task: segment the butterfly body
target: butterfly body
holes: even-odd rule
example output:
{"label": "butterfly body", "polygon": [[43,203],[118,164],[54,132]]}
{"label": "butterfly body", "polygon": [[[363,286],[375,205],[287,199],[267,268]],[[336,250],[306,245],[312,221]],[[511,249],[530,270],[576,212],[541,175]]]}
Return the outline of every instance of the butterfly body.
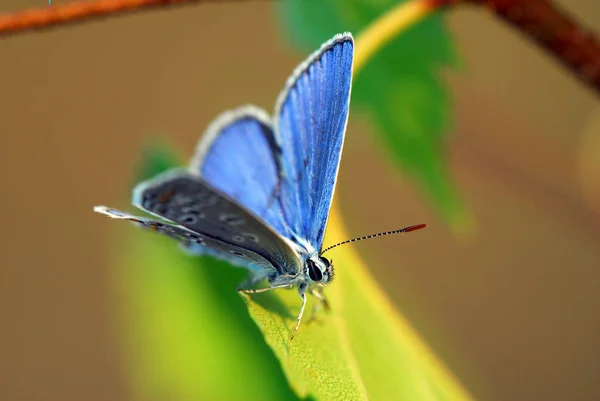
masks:
{"label": "butterfly body", "polygon": [[[324,302],[320,289],[333,279],[333,264],[321,255],[323,238],[338,172],[349,107],[354,43],[350,33],[337,35],[296,68],[277,101],[273,117],[255,106],[244,106],[224,113],[215,119],[201,139],[188,169],[173,169],[137,185],[133,190],[132,204],[161,220],[138,217],[103,206],[96,206],[94,210],[113,218],[128,220],[176,239],[188,253],[214,256],[251,271],[250,279],[239,288],[250,293],[279,288],[297,287],[303,302],[293,336],[297,332],[304,309],[308,291]],[[266,278],[270,287],[257,289],[251,288]]]}

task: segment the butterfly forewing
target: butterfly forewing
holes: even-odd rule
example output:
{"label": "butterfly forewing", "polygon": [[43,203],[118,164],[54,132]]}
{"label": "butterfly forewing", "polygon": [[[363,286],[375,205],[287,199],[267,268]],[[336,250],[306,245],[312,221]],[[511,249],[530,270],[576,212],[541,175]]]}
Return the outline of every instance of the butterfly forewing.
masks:
{"label": "butterfly forewing", "polygon": [[193,232],[216,240],[234,247],[243,249],[254,253],[272,264],[279,274],[296,275],[300,268],[300,261],[298,256],[286,242],[260,219],[212,187],[200,177],[185,170],[178,169],[164,173],[153,179],[139,184],[134,191],[133,204],[138,207],[155,215],[178,224]]}
{"label": "butterfly forewing", "polygon": [[281,164],[284,178],[280,193],[280,199],[287,222],[297,236],[307,241],[317,250],[320,250],[331,204],[338,172],[349,109],[354,44],[351,34],[341,34],[326,43],[297,68],[277,102],[274,118],[274,129],[281,148]]}
{"label": "butterfly forewing", "polygon": [[209,254],[228,261],[239,266],[247,268],[260,275],[267,276],[271,272],[276,271],[270,262],[258,254],[243,248],[226,243],[202,234],[197,233],[182,226],[169,223],[165,221],[160,221],[133,215],[119,210],[113,209],[103,206],[98,206],[93,209],[97,212],[104,214],[112,218],[127,220],[143,228],[165,235],[178,241],[184,246],[197,251],[204,250],[203,254]]}

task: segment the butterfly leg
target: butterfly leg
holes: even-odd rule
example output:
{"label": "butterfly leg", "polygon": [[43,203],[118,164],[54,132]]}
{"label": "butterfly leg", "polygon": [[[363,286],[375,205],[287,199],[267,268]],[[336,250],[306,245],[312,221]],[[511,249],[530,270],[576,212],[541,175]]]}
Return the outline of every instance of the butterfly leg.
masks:
{"label": "butterfly leg", "polygon": [[319,309],[323,306],[326,311],[330,311],[330,306],[327,300],[322,291],[323,291],[321,287],[311,290],[311,294],[318,300],[314,304],[311,317],[307,323],[309,323],[315,320]]}
{"label": "butterfly leg", "polygon": [[[269,283],[269,287],[263,288],[253,289],[252,287],[261,282],[265,279],[265,276],[255,276],[253,275],[247,280],[239,285],[238,284],[237,291],[242,292],[250,294],[253,293],[258,293],[268,291],[272,289],[285,288],[289,288],[293,285],[291,279],[295,276],[281,275],[272,275],[266,277]],[[274,279],[278,280],[273,284]]]}
{"label": "butterfly leg", "polygon": [[302,299],[302,305],[297,319],[297,323],[294,331],[290,339],[290,341],[292,341],[296,335],[298,331],[305,308],[307,299],[306,296],[306,286],[299,286],[299,293]]}
{"label": "butterfly leg", "polygon": [[292,287],[293,283],[284,283],[286,284],[281,284],[275,285],[268,287],[255,289],[249,288],[239,288],[238,291],[243,292],[248,294],[252,294],[264,292],[269,291],[275,289],[285,288],[289,288]]}

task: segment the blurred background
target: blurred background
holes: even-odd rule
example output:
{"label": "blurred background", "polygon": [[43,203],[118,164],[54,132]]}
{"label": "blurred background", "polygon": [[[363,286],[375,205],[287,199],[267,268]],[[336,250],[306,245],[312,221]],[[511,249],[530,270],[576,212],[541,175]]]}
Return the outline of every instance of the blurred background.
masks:
{"label": "blurred background", "polygon": [[[600,399],[600,137],[600,100],[538,50],[484,10],[465,8],[451,12],[448,19],[465,68],[444,73],[452,98],[455,122],[448,139],[448,168],[468,209],[477,218],[477,236],[468,242],[455,238],[415,184],[390,164],[365,120],[351,115],[337,193],[351,237],[426,222],[430,228],[416,235],[363,242],[356,245],[379,282],[433,349],[477,399],[507,401],[591,401]],[[288,74],[307,54],[294,49],[281,34],[269,1],[232,4],[210,4],[127,16],[41,33],[32,33],[0,41],[1,218],[6,228],[0,242],[0,399],[10,401],[82,400],[130,400],[131,395],[115,316],[119,307],[111,264],[111,235],[116,225],[91,212],[94,204],[125,207],[141,150],[150,138],[167,138],[187,160],[208,122],[222,110],[250,102],[270,110]],[[588,27],[600,27],[600,4],[595,0],[572,0],[564,5]],[[30,0],[2,0],[0,12],[46,5]]]}

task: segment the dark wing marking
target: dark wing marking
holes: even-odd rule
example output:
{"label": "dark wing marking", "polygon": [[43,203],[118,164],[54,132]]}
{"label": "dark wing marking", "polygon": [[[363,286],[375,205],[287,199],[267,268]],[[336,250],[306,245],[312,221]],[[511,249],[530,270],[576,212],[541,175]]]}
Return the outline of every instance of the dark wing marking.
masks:
{"label": "dark wing marking", "polygon": [[194,232],[254,253],[269,261],[279,274],[296,275],[301,269],[299,257],[288,242],[269,227],[260,219],[215,189],[200,177],[186,170],[176,169],[162,174],[148,181],[138,184],[135,189],[132,204],[159,217],[176,223]]}
{"label": "dark wing marking", "polygon": [[241,267],[247,268],[256,274],[262,276],[266,276],[276,271],[273,265],[267,260],[261,256],[244,248],[232,245],[204,235],[195,232],[179,225],[175,225],[170,223],[132,215],[128,213],[102,206],[95,206],[94,211],[108,216],[112,218],[126,220],[131,222],[138,226],[165,235],[178,241],[183,245],[189,248],[197,253],[199,249],[205,249],[204,254],[208,254],[227,261]]}

